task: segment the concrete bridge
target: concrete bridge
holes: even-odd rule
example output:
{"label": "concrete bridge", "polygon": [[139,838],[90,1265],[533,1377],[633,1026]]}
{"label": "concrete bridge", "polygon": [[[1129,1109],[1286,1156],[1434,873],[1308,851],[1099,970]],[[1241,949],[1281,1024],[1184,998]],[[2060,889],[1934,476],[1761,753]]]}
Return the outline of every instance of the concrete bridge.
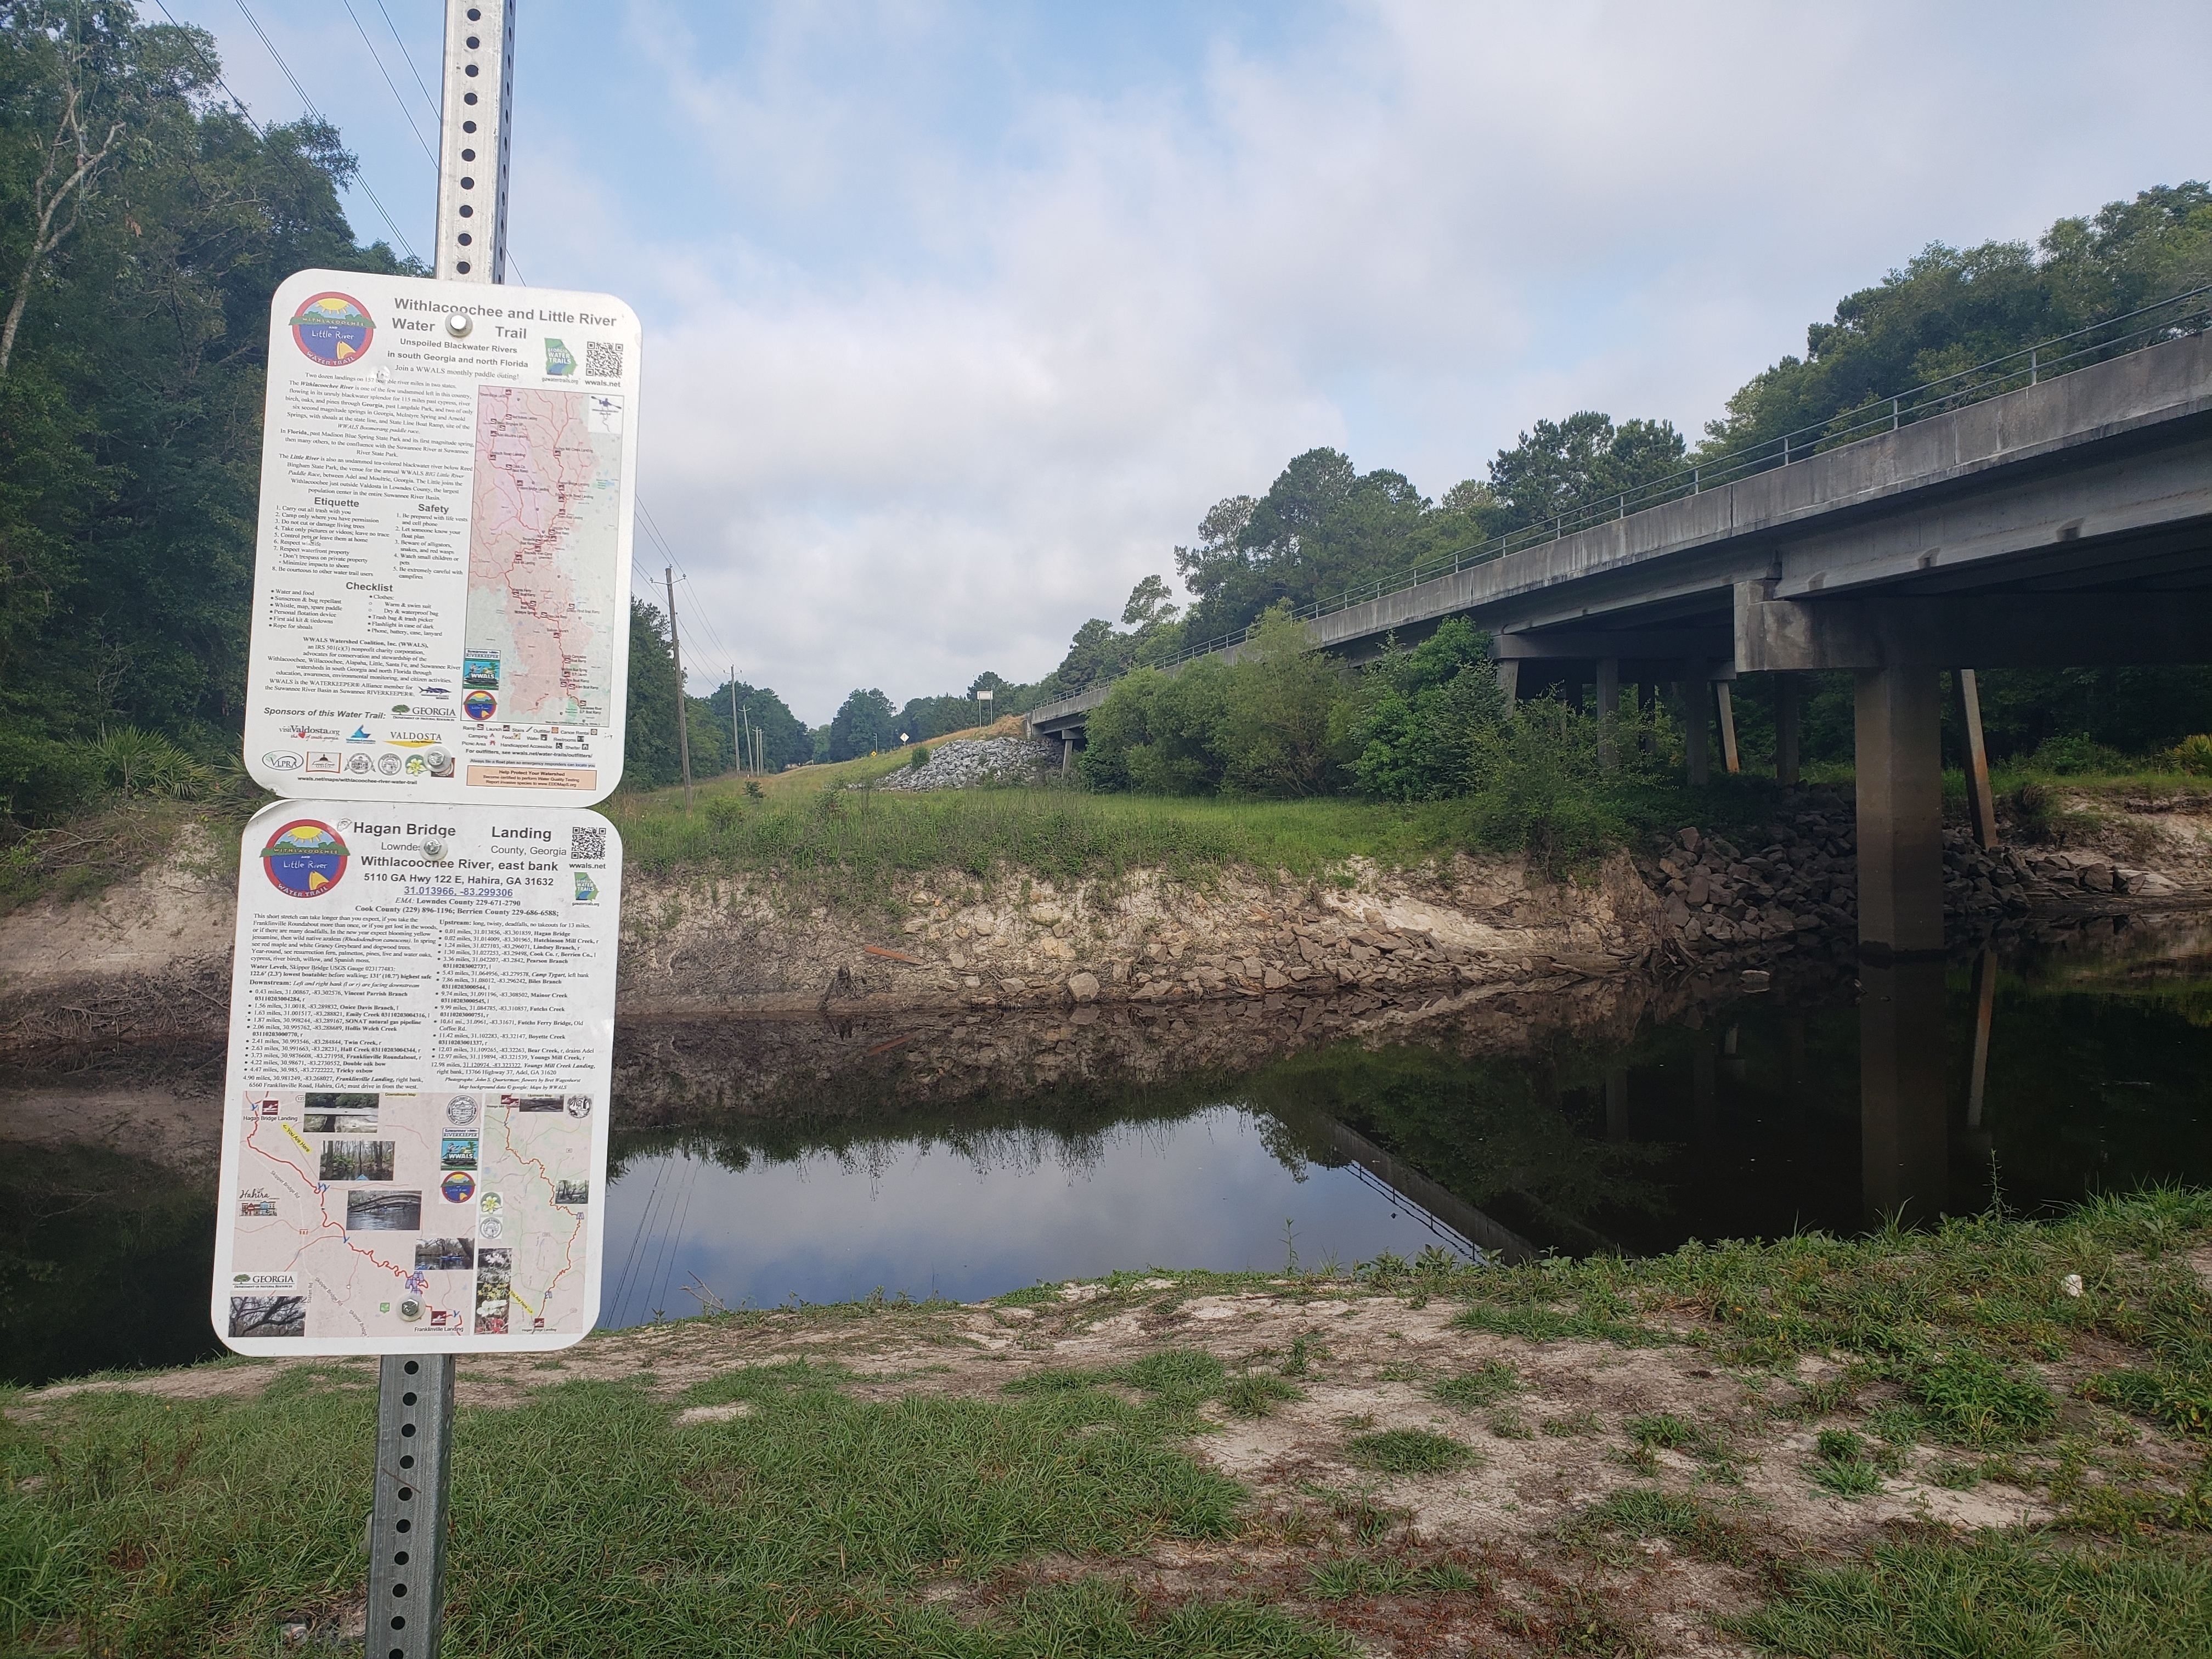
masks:
{"label": "concrete bridge", "polygon": [[[1713,722],[1734,764],[1728,684],[1743,673],[1780,675],[1778,769],[1790,782],[1796,771],[1796,672],[1818,669],[1855,672],[1861,947],[1875,959],[1940,952],[1942,942],[1939,673],[1944,669],[2212,662],[2212,337],[2200,333],[2162,343],[1504,556],[1313,620],[1316,643],[1354,663],[1423,637],[1451,616],[1490,630],[1500,680],[1511,691],[1595,684],[1600,710],[1616,708],[1622,681],[1680,687],[1669,706],[1705,712],[1685,721],[1692,781],[1704,781]],[[1062,739],[1066,762],[1106,686],[1033,710],[1030,730]],[[1978,830],[1994,838],[1971,672],[1960,675],[1976,766]]]}

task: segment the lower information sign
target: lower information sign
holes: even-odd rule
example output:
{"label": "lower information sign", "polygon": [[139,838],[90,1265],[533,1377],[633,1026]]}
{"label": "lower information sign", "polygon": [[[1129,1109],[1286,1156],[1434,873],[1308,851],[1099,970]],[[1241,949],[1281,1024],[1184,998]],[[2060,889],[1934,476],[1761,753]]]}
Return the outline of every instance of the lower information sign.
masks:
{"label": "lower information sign", "polygon": [[260,811],[246,827],[241,853],[212,1321],[228,1346],[246,1354],[428,1353],[562,1348],[580,1340],[596,1322],[600,1282],[621,859],[615,827],[590,810],[462,805],[371,815],[360,804],[292,799]]}

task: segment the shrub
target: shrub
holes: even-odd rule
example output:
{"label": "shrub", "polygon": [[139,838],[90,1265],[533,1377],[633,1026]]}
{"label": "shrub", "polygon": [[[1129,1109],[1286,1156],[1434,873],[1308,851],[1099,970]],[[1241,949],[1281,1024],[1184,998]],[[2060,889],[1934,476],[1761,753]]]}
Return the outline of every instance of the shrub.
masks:
{"label": "shrub", "polygon": [[2177,770],[2199,775],[2212,775],[2212,733],[2197,733],[2185,738],[2172,751],[2171,763]]}
{"label": "shrub", "polygon": [[930,758],[930,751],[926,745],[918,745],[914,749],[908,764],[910,769],[918,771],[927,765]]}
{"label": "shrub", "polygon": [[2125,758],[2119,752],[2081,733],[2054,736],[2042,741],[2027,758],[2027,769],[2063,775],[2118,770],[2125,767]]}

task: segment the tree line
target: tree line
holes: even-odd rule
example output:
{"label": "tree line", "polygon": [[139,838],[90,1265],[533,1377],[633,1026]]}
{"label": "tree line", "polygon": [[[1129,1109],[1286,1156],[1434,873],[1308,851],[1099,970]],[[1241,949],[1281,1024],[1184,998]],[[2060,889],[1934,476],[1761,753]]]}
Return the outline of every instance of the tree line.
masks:
{"label": "tree line", "polygon": [[[205,30],[143,20],[126,0],[0,0],[0,817],[20,824],[52,817],[116,787],[179,787],[235,769],[249,629],[268,305],[277,282],[305,266],[422,275],[384,242],[356,240],[341,204],[357,165],[328,124],[308,120],[258,129],[219,96],[220,62]],[[1401,574],[1422,560],[1577,509],[1692,464],[2212,278],[2212,190],[2185,182],[2056,222],[2039,242],[1931,248],[1808,329],[1806,348],[1752,378],[1693,446],[1666,421],[1583,411],[1534,423],[1473,477],[1429,501],[1404,476],[1322,447],[1293,458],[1263,493],[1223,498],[1172,557],[1188,609],[1160,574],[1138,583],[1115,622],[1086,620],[1054,672],[1025,684],[983,672],[963,690],[894,703],[878,687],[856,687],[827,724],[809,730],[772,690],[735,681],[685,702],[696,771],[839,759],[972,725],[988,688],[995,715],[1015,714],[1173,656],[1188,643],[1250,629],[1265,615]],[[2135,750],[2212,726],[2212,686],[2203,670],[2145,669],[1991,674],[1984,684],[1984,715],[2000,754],[2063,740]],[[655,784],[676,776],[675,678],[664,617],[642,602],[632,609],[630,777]],[[1848,701],[1832,687],[1814,698],[1807,741],[1848,747]]]}
{"label": "tree line", "polygon": [[[1203,514],[1193,543],[1173,549],[1174,569],[1193,602],[1179,615],[1163,575],[1146,576],[1124,605],[1121,629],[1102,617],[1085,622],[1037,700],[1066,696],[1176,655],[1188,646],[1244,632],[1273,609],[1293,610],[1402,574],[1431,559],[1601,505],[1690,468],[1826,422],[1873,400],[1943,378],[2212,281],[2212,186],[2195,181],[2150,189],[2085,216],[2059,218],[2037,242],[1993,241],[1962,250],[1936,244],[1877,283],[1844,296],[1830,321],[1809,325],[1803,356],[1787,355],[1736,390],[1694,446],[1666,419],[1615,419],[1594,410],[1535,422],[1472,477],[1430,500],[1394,470],[1359,471],[1349,456],[1323,447],[1292,458],[1261,495],[1229,495]],[[1983,714],[1993,748],[2001,757],[2075,739],[2136,753],[2212,727],[2212,671],[2193,668],[1999,671],[1983,677]],[[1813,757],[1849,758],[1850,719],[1847,690],[1838,681],[1815,690],[1807,738]],[[1754,730],[1764,714],[1754,690],[1749,712]]]}

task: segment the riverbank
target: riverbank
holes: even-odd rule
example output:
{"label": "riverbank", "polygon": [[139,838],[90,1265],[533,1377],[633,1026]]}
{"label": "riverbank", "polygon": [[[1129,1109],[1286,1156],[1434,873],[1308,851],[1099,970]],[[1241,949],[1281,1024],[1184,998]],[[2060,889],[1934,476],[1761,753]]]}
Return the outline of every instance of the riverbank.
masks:
{"label": "riverbank", "polygon": [[[470,1652],[709,1650],[806,1653],[1949,1653],[1967,1618],[1979,1650],[2166,1655],[2212,1645],[2212,1472],[2201,1437],[2212,1413],[2212,1193],[2172,1191],[2094,1203],[2056,1221],[1960,1220],[1936,1232],[1687,1249],[1668,1257],[1468,1270],[1385,1260],[1342,1274],[1142,1273],[1019,1291],[985,1304],[870,1303],[720,1316],[594,1337],[559,1357],[463,1362],[448,1586],[448,1641]],[[34,1650],[243,1652],[358,1638],[374,1370],[366,1363],[234,1361],[7,1395],[9,1638]]]}
{"label": "riverbank", "polygon": [[[1178,1008],[1215,1000],[1259,1000],[1273,1013],[1331,996],[1445,997],[1745,969],[1774,969],[1790,957],[1852,956],[1856,878],[1850,805],[1832,785],[1759,799],[1556,879],[1521,857],[1455,849],[1444,819],[1345,803],[1134,803],[1046,791],[947,792],[918,797],[816,788],[803,797],[831,828],[829,840],[779,863],[744,838],[757,831],[781,845],[800,794],[787,776],[778,817],[731,787],[682,817],[665,804],[615,804],[641,848],[625,872],[617,1012],[625,1024],[1012,1011]],[[115,867],[0,915],[0,1065],[47,1072],[137,1060],[155,1072],[199,1063],[227,1024],[236,826],[217,815],[168,814],[159,838],[117,831]],[[1982,854],[1954,830],[1947,843],[1947,898],[1958,938],[2212,901],[2212,803],[2176,796],[2045,811],[2031,844]]]}

